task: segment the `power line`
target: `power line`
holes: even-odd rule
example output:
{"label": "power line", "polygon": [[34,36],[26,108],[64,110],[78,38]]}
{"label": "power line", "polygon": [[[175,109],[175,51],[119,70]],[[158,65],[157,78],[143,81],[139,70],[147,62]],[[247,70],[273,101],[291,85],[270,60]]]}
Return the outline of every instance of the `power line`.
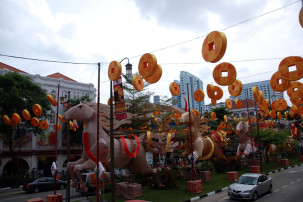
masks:
{"label": "power line", "polygon": [[20,59],[29,60],[43,62],[61,63],[67,64],[80,65],[96,65],[99,63],[84,63],[76,62],[60,61],[53,60],[41,59],[34,58],[24,57],[16,56],[1,54],[0,52],[0,56],[8,57],[13,58]]}
{"label": "power line", "polygon": [[[265,13],[252,18],[247,19],[235,24],[229,26],[218,31],[223,31],[228,29],[239,25],[253,20],[264,16],[272,13],[287,7],[292,5],[301,1],[302,0],[298,0],[294,2],[281,7]],[[149,53],[154,53],[160,51],[170,48],[193,41],[198,39],[206,37],[208,35],[204,35],[196,37],[192,39],[191,39],[181,42],[171,45],[158,49],[152,51]],[[131,58],[139,57],[142,55],[135,55],[137,56],[128,57]]]}

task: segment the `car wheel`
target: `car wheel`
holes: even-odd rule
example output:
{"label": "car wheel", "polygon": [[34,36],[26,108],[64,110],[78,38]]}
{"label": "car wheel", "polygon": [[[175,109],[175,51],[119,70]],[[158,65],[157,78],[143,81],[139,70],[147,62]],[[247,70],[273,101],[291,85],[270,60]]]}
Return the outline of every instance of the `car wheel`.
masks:
{"label": "car wheel", "polygon": [[258,195],[257,192],[254,192],[252,200],[255,201],[258,199]]}
{"label": "car wheel", "polygon": [[36,187],[35,189],[34,187],[34,192],[37,193],[40,191],[38,187]]}
{"label": "car wheel", "polygon": [[65,187],[62,183],[59,188],[61,190],[63,190]]}
{"label": "car wheel", "polygon": [[271,186],[270,184],[268,193],[272,193],[272,184]]}

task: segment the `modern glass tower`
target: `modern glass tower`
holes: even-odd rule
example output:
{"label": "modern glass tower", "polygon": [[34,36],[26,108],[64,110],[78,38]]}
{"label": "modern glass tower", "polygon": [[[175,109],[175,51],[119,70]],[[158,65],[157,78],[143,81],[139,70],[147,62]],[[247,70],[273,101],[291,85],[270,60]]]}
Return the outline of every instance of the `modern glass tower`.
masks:
{"label": "modern glass tower", "polygon": [[[190,105],[191,109],[194,109],[200,112],[201,113],[205,112],[205,104],[204,100],[201,102],[196,102],[193,97],[195,90],[199,89],[203,90],[203,82],[197,77],[187,72],[183,71],[181,71],[180,74],[180,81],[175,80],[175,82],[179,84],[181,92],[180,95],[176,96],[174,96],[172,97],[178,101],[178,102],[175,106],[180,108],[184,108],[185,107],[185,103],[184,98],[186,98],[187,102],[191,104]],[[189,92],[189,102],[188,99],[188,94]],[[188,85],[188,92],[187,90],[187,83]]]}
{"label": "modern glass tower", "polygon": [[243,89],[241,94],[237,97],[230,96],[231,100],[234,101],[237,99],[244,100],[247,98],[248,99],[254,99],[252,89],[252,87],[257,86],[259,90],[263,92],[263,98],[265,99],[269,99],[270,103],[271,103],[276,100],[284,98],[283,93],[283,92],[274,92],[270,85],[270,80],[264,80],[266,81],[252,82],[254,83],[243,84]]}

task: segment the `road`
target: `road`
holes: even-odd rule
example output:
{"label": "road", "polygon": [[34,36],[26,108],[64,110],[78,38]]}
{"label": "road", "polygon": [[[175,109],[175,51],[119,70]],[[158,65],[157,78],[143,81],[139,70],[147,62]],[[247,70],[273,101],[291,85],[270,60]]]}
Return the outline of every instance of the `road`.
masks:
{"label": "road", "polygon": [[[303,202],[303,166],[297,166],[297,167],[286,169],[280,172],[268,175],[273,179],[273,193],[264,195],[260,197],[257,201],[260,202]],[[220,202],[241,201],[239,200],[233,200],[228,197],[227,190],[215,194],[196,201],[199,202]]]}
{"label": "road", "polygon": [[[16,188],[12,189],[0,190],[0,202],[8,202],[12,201],[17,202],[24,202],[29,199],[36,198],[41,198],[45,201],[47,201],[46,198],[46,196],[50,194],[54,194],[54,191],[49,191],[37,193],[33,193],[27,194],[29,193],[25,192],[20,188]],[[70,190],[71,201],[73,201],[77,200],[77,201],[86,199],[86,197],[81,195],[73,189]],[[56,193],[59,193],[63,195],[64,202],[65,200],[66,192],[65,188],[64,190],[57,190]]]}

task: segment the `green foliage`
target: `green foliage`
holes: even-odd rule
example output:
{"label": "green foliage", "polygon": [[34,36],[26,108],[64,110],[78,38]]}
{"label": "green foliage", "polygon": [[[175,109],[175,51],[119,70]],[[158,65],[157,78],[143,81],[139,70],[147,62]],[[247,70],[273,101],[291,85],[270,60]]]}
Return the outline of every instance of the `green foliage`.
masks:
{"label": "green foliage", "polygon": [[[281,130],[277,131],[269,128],[265,130],[263,130],[259,129],[260,141],[264,143],[265,145],[272,144],[279,145],[285,142],[286,140],[290,135],[290,131],[285,129],[283,130]],[[258,138],[258,133],[257,129],[253,129],[252,132],[253,137]]]}
{"label": "green foliage", "polygon": [[202,161],[196,165],[197,172],[198,171],[210,171],[214,170],[214,166],[212,162],[208,161]]}

